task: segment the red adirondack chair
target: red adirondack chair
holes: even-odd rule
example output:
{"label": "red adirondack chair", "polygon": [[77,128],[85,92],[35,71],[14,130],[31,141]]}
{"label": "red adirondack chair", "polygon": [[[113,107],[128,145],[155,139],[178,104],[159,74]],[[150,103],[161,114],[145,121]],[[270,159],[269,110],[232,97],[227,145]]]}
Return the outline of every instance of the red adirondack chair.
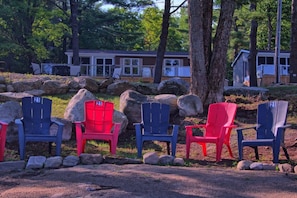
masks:
{"label": "red adirondack chair", "polygon": [[[204,156],[208,155],[207,154],[206,143],[212,143],[216,144],[216,160],[217,162],[221,160],[221,155],[223,144],[227,146],[230,156],[233,157],[230,145],[230,136],[232,128],[237,127],[232,123],[234,123],[235,113],[236,115],[237,104],[231,103],[221,102],[223,103],[218,103],[210,104],[208,111],[208,115],[207,119],[206,124],[202,124],[187,126],[185,126],[186,130],[186,158],[189,159],[190,148],[191,142],[195,142],[202,146]],[[193,135],[193,129],[202,127],[203,136],[197,136]]]}
{"label": "red adirondack chair", "polygon": [[0,121],[0,128],[1,126],[0,131],[0,162],[4,160],[5,142],[6,144],[6,133],[8,124],[4,122]]}
{"label": "red adirondack chair", "polygon": [[79,121],[74,122],[76,127],[77,152],[78,157],[84,151],[85,145],[87,140],[103,140],[108,142],[110,146],[110,151],[112,154],[116,154],[116,150],[121,123],[113,123],[113,118],[114,104],[110,102],[97,100],[91,100],[85,102],[85,120],[81,122]]}

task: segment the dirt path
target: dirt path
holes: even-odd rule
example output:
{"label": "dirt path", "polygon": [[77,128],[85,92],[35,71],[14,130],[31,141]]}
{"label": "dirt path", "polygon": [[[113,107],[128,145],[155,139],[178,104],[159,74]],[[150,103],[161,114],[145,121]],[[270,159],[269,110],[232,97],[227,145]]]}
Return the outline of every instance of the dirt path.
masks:
{"label": "dirt path", "polygon": [[1,172],[0,183],[0,197],[10,198],[17,197],[64,197],[153,197],[151,198],[162,197],[246,197],[250,198],[261,197],[283,197],[290,198],[297,197],[297,174],[287,174],[271,171],[239,171],[229,168],[216,168],[212,167],[202,168],[194,168],[166,166],[140,165],[120,165],[102,164],[100,165],[77,166],[70,168],[64,168],[52,170],[24,171],[17,171],[10,173]]}

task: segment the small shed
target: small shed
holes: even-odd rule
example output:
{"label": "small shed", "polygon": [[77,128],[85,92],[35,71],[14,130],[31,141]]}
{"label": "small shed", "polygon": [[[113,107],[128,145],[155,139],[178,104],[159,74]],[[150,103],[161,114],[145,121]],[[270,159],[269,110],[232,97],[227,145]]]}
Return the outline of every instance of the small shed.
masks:
{"label": "small shed", "polygon": [[[258,86],[267,86],[275,83],[277,78],[275,69],[274,60],[275,52],[271,51],[259,50],[256,56],[256,66],[257,78]],[[241,50],[236,57],[230,66],[233,68],[233,86],[249,86],[249,54],[250,54],[249,50]],[[279,59],[280,59],[279,70],[279,75],[280,83],[286,84],[290,82],[290,75],[294,75],[290,71],[290,52],[286,51],[281,51]]]}

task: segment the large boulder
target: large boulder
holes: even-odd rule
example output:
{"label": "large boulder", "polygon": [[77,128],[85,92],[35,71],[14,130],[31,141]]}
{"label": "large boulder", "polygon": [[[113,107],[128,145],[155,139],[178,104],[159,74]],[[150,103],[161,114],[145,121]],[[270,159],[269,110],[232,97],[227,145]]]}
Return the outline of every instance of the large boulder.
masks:
{"label": "large boulder", "polygon": [[68,92],[69,89],[68,85],[67,85],[60,81],[54,80],[46,80],[41,87],[42,90],[44,90],[45,94],[50,95],[60,94],[64,94]]}
{"label": "large boulder", "polygon": [[177,96],[173,94],[159,94],[161,95],[156,95],[154,98],[157,102],[167,104],[170,106],[170,113],[173,114],[178,110],[177,103]]}
{"label": "large boulder", "polygon": [[107,88],[106,93],[112,95],[116,96],[120,96],[121,94],[127,90],[135,90],[135,87],[127,81],[118,80],[111,84],[107,86]]}
{"label": "large boulder", "polygon": [[69,92],[77,92],[80,88],[81,90],[79,83],[77,81],[73,80],[69,80],[68,82],[67,80],[67,84],[69,88]]}
{"label": "large boulder", "polygon": [[141,122],[141,104],[147,102],[153,101],[153,99],[152,99],[147,96],[143,95],[140,93],[136,91],[132,90],[127,90],[121,94],[120,98],[120,102],[119,111],[125,114],[126,115],[129,122],[127,128],[132,129],[134,129],[133,123],[136,123]]}
{"label": "large boulder", "polygon": [[188,82],[180,78],[170,78],[172,79],[165,80],[160,83],[158,87],[158,90],[159,94],[170,94],[181,95],[188,94],[189,92],[189,88],[190,86]]}
{"label": "large boulder", "polygon": [[91,92],[86,89],[80,89],[77,93],[77,94],[72,97],[67,106],[64,113],[64,118],[73,122],[74,121],[83,121],[84,119],[84,105],[85,101],[90,100],[94,100],[97,98]]}
{"label": "large boulder", "polygon": [[128,120],[126,115],[119,111],[115,110],[114,109],[113,116],[113,122],[116,123],[121,123],[120,133],[118,134],[121,134],[125,132],[128,124]]}
{"label": "large boulder", "polygon": [[5,92],[7,91],[7,87],[6,84],[0,84],[0,93]]}
{"label": "large boulder", "polygon": [[31,97],[32,95],[28,93],[24,92],[17,93],[13,92],[3,92],[5,93],[0,93],[0,102],[12,101],[16,101],[21,102],[22,98],[25,97]]}
{"label": "large boulder", "polygon": [[157,91],[158,85],[159,84],[147,83],[136,83],[132,84],[134,85],[136,91],[142,94],[147,95],[157,95],[158,93],[158,89]]}
{"label": "large boulder", "polygon": [[194,116],[198,115],[199,113],[203,113],[203,105],[200,98],[196,95],[190,94],[186,95],[183,95],[179,97],[178,96],[177,104],[179,111],[179,115],[183,117]]}
{"label": "large boulder", "polygon": [[86,76],[78,76],[80,77],[75,77],[74,80],[75,81],[79,83],[80,87],[86,89],[91,92],[96,93],[99,91],[99,86],[97,82],[97,81],[90,77]]}
{"label": "large boulder", "polygon": [[[72,122],[68,120],[60,118],[54,117],[52,117],[52,121],[56,121],[60,122],[64,124],[62,136],[62,140],[70,140],[72,135]],[[58,129],[58,126],[55,124],[53,124],[50,128],[50,134],[55,135]]]}
{"label": "large boulder", "polygon": [[7,130],[6,141],[9,142],[13,142],[18,140],[18,129],[14,122],[16,118],[21,118],[22,116],[22,112],[20,103],[15,101],[9,101],[0,105],[0,112],[2,112],[0,115],[0,120],[5,122],[9,124]]}
{"label": "large boulder", "polygon": [[41,86],[43,82],[42,81],[42,80],[37,79],[33,78],[31,79],[30,79],[23,81],[17,81],[12,83],[12,86],[15,92],[22,92],[30,90],[39,89],[40,89]]}

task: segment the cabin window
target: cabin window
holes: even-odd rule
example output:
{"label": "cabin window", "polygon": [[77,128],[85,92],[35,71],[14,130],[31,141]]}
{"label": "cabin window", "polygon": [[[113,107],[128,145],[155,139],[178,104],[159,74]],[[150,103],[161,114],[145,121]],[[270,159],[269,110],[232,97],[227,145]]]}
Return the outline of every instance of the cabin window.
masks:
{"label": "cabin window", "polygon": [[178,67],[181,66],[180,61],[180,59],[164,59],[163,74],[165,76],[177,76],[177,72],[176,72]]}
{"label": "cabin window", "polygon": [[258,65],[273,65],[274,63],[274,57],[263,57],[259,56],[258,59]]}
{"label": "cabin window", "polygon": [[96,73],[96,76],[100,76],[107,77],[112,76],[112,69],[113,59],[111,58],[103,58],[99,57],[97,58],[96,59],[96,67],[94,72]]}
{"label": "cabin window", "polygon": [[80,57],[80,62],[81,64],[85,64],[89,65],[90,63],[90,57]]}
{"label": "cabin window", "polygon": [[123,74],[126,75],[139,75],[140,61],[140,59],[136,58],[124,58],[123,61]]}

